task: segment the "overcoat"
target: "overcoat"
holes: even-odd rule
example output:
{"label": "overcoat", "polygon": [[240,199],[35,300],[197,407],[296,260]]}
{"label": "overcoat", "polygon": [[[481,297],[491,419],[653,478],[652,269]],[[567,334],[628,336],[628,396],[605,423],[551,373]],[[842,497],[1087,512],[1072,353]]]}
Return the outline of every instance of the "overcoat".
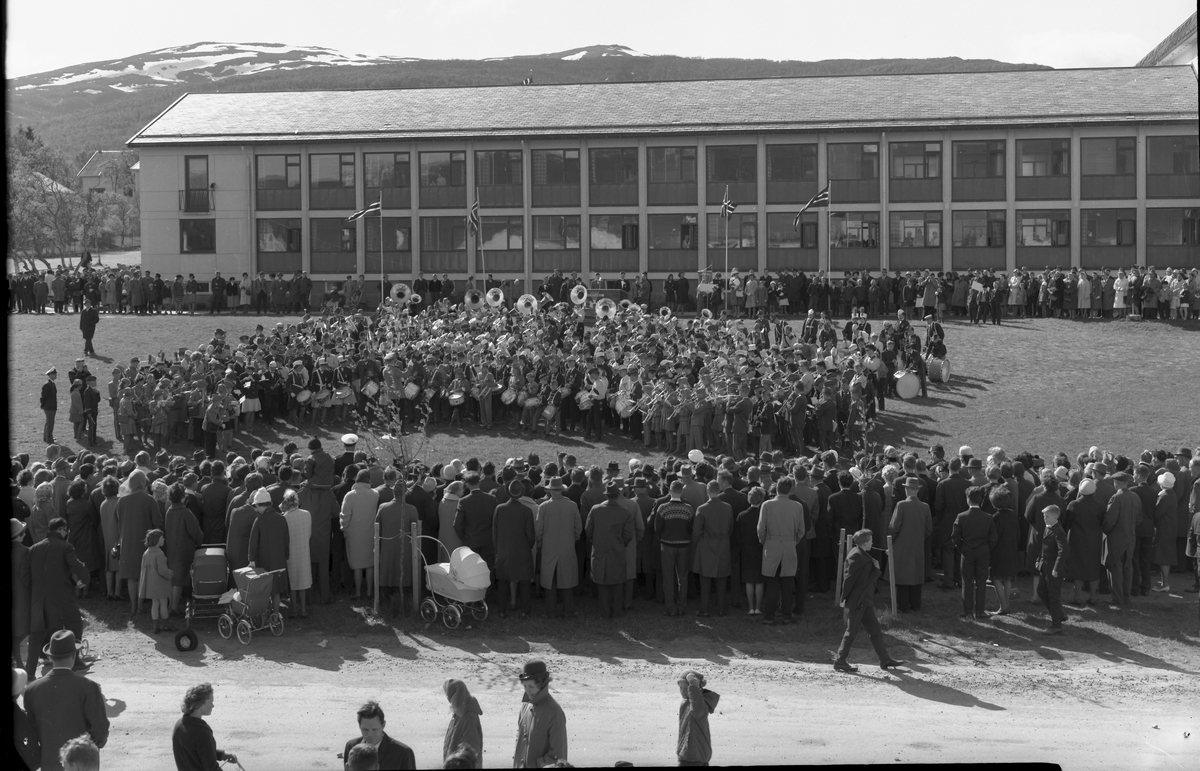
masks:
{"label": "overcoat", "polygon": [[22,584],[30,589],[30,633],[51,632],[65,628],[74,630],[81,629],[82,624],[75,592],[75,581],[87,582],[89,577],[87,570],[77,558],[73,547],[56,533],[50,533],[45,540],[37,543],[30,549],[29,559],[21,577]]}
{"label": "overcoat", "polygon": [[534,578],[535,566],[533,553],[536,542],[535,519],[531,509],[518,499],[513,499],[496,507],[492,524],[492,538],[495,550],[495,569],[497,579],[514,582],[530,581]]}
{"label": "overcoat", "polygon": [[541,563],[541,574],[540,583],[543,588],[551,588],[553,581],[557,580],[557,589],[573,588],[579,584],[579,568],[576,551],[576,544],[584,529],[578,506],[569,498],[552,496],[541,504],[535,522],[535,535],[539,548]]}
{"label": "overcoat", "polygon": [[1103,536],[1102,525],[1104,511],[1093,495],[1078,497],[1067,505],[1065,520],[1067,526],[1070,551],[1070,560],[1068,561],[1066,579],[1084,581],[1099,581],[1104,574],[1102,559]]}
{"label": "overcoat", "polygon": [[168,565],[172,572],[172,586],[186,587],[191,585],[190,570],[196,549],[202,544],[202,532],[195,514],[183,504],[179,503],[170,506],[164,516],[165,549]]}
{"label": "overcoat", "polygon": [[11,635],[14,640],[19,640],[29,634],[30,628],[31,600],[31,587],[22,580],[22,574],[29,569],[30,547],[15,541],[11,546],[11,618]]}
{"label": "overcoat", "polygon": [[373,528],[378,507],[378,494],[366,483],[356,482],[342,500],[340,523],[345,539],[348,563],[352,569],[361,570],[374,567],[374,537]]}
{"label": "overcoat", "polygon": [[1159,565],[1172,566],[1176,564],[1176,526],[1177,502],[1173,489],[1159,491],[1153,515],[1155,528],[1155,534],[1153,544],[1152,562]]}
{"label": "overcoat", "polygon": [[990,551],[989,568],[992,576],[998,578],[1015,578],[1019,568],[1018,546],[1020,533],[1017,516],[1014,510],[1009,508],[1002,508],[992,514],[997,533],[997,541]]}
{"label": "overcoat", "polygon": [[497,502],[496,498],[477,489],[468,493],[459,501],[454,524],[454,528],[464,545],[476,552],[491,566],[495,566],[495,551],[492,539],[492,525]]}
{"label": "overcoat", "polygon": [[269,506],[255,521],[251,528],[248,558],[260,570],[269,571],[282,570],[274,576],[274,592],[283,593],[288,591],[287,561],[290,554],[290,536],[286,519],[274,506]]}
{"label": "overcoat", "polygon": [[145,550],[145,535],[150,529],[162,528],[163,522],[157,501],[143,490],[139,490],[118,499],[117,508],[117,517],[120,529],[120,568],[118,572],[118,578],[137,580],[141,569],[142,554]]}
{"label": "overcoat", "polygon": [[798,562],[795,545],[803,538],[805,525],[802,504],[794,500],[777,498],[762,503],[757,530],[759,539],[763,546],[762,575],[772,578],[778,570],[781,577],[792,577],[796,574]]}
{"label": "overcoat", "polygon": [[731,575],[731,559],[730,540],[734,525],[734,514],[731,506],[718,498],[707,501],[698,508],[693,523],[692,539],[696,544],[693,571],[702,577],[709,578],[724,578]]}
{"label": "overcoat", "polygon": [[401,502],[394,499],[378,507],[377,520],[380,526],[379,585],[391,587],[412,587],[412,553],[411,528],[419,519],[416,507],[406,502]]}
{"label": "overcoat", "polygon": [[895,581],[897,585],[906,586],[922,585],[925,581],[925,539],[932,535],[933,529],[932,516],[928,505],[921,501],[905,499],[897,503],[892,515],[888,532],[893,535],[893,560]]}
{"label": "overcoat", "polygon": [[635,529],[632,513],[615,501],[606,501],[593,507],[588,513],[585,529],[591,548],[591,577],[597,585],[611,585],[623,583],[626,579],[625,548],[634,538]]}

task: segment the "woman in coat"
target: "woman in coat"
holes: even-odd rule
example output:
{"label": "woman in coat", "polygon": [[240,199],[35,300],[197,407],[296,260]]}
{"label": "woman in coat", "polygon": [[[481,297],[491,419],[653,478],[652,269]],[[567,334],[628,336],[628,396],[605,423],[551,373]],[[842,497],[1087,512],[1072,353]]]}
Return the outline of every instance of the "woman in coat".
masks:
{"label": "woman in coat", "polygon": [[30,554],[30,548],[23,543],[25,524],[10,518],[11,614],[11,626],[12,654],[16,669],[23,671],[25,663],[20,661],[21,642],[30,634],[31,607],[31,587],[22,581],[22,572],[28,569]]}
{"label": "woman in coat", "polygon": [[453,526],[459,501],[463,497],[464,483],[460,481],[454,481],[447,486],[442,499],[438,505],[438,514],[439,524],[438,539],[441,544],[438,557],[440,562],[448,562],[454,550],[463,545]]}
{"label": "woman in coat", "polygon": [[888,532],[893,536],[893,564],[894,578],[897,590],[897,605],[900,612],[919,611],[921,606],[921,592],[925,579],[925,541],[933,533],[932,516],[928,505],[917,498],[923,484],[918,477],[910,476],[905,479],[906,498],[896,504],[890,520]]}
{"label": "woman in coat", "polygon": [[1170,591],[1169,580],[1170,568],[1176,564],[1176,520],[1178,504],[1174,491],[1175,477],[1170,471],[1164,471],[1158,478],[1159,491],[1152,516],[1155,530],[1151,559],[1151,563],[1159,565],[1160,572],[1160,585],[1152,591],[1165,593]]}
{"label": "woman in coat", "polygon": [[1100,503],[1095,499],[1096,485],[1092,479],[1085,479],[1080,482],[1075,499],[1070,502],[1066,509],[1065,524],[1068,529],[1068,557],[1066,578],[1074,583],[1073,604],[1080,604],[1079,594],[1086,583],[1088,592],[1087,605],[1094,605],[1099,582],[1104,573],[1102,561],[1103,532],[1101,527],[1105,512]]}
{"label": "woman in coat", "polygon": [[480,718],[482,711],[476,698],[472,697],[463,681],[456,679],[447,679],[442,686],[450,705],[451,717],[444,739],[443,758],[447,757],[462,744],[467,744],[475,751],[476,759],[475,768],[483,768],[483,755],[482,732]]}
{"label": "woman in coat", "polygon": [[162,549],[163,531],[158,529],[147,531],[138,580],[139,599],[151,599],[151,616],[156,634],[164,630],[162,625],[167,619],[169,602],[172,588],[171,584],[172,572],[168,565],[166,556]]}
{"label": "woman in coat", "polygon": [[394,468],[388,468],[388,476],[396,475],[384,481],[394,484],[393,499],[378,507],[377,520],[380,526],[379,587],[393,587],[401,589],[412,586],[412,544],[410,536],[412,525],[419,522],[419,515],[415,506],[405,501],[406,492],[404,482]]}
{"label": "woman in coat", "polygon": [[296,490],[290,489],[285,492],[281,501],[280,508],[288,528],[289,548],[286,564],[291,600],[289,608],[289,617],[294,618],[298,610],[300,618],[307,618],[306,593],[312,586],[312,566],[313,562],[310,550],[312,530],[312,514],[299,506],[299,495]]}
{"label": "woman in coat", "polygon": [[171,486],[168,493],[169,505],[164,515],[165,549],[168,564],[172,572],[171,611],[177,615],[182,614],[182,602],[183,590],[191,584],[190,570],[194,559],[195,552],[203,542],[202,530],[196,516],[186,505],[186,489],[183,484],[177,482]]}
{"label": "woman in coat", "polygon": [[263,501],[261,496],[265,494],[267,506],[261,512],[251,527],[249,546],[247,554],[250,565],[262,571],[279,571],[273,575],[272,609],[276,611],[280,610],[280,595],[288,593],[288,582],[287,565],[290,554],[291,542],[287,522],[281,512],[270,502],[270,494],[264,489],[260,489],[251,500],[256,509]]}
{"label": "woman in coat", "polygon": [[757,532],[761,505],[765,497],[764,489],[756,486],[750,490],[748,497],[750,506],[737,515],[731,538],[731,549],[738,553],[740,568],[740,580],[744,585],[747,599],[748,615],[760,615],[764,589],[762,568],[763,554],[763,547],[758,538]]}
{"label": "woman in coat", "polygon": [[119,582],[118,573],[120,566],[119,556],[113,557],[113,550],[120,542],[120,528],[116,513],[120,483],[114,476],[104,477],[100,488],[104,497],[99,510],[100,527],[103,538],[102,546],[105,571],[105,579],[106,599],[111,600],[119,599]]}
{"label": "woman in coat", "polygon": [[[351,599],[355,600],[370,595],[374,577],[374,524],[378,506],[378,494],[370,485],[370,472],[365,469],[358,471],[353,485],[342,500],[340,519],[340,525],[346,543],[347,561],[354,574],[355,593]],[[366,589],[364,594],[364,577]]]}
{"label": "woman in coat", "polygon": [[1012,506],[1013,496],[1011,490],[1006,486],[997,486],[990,491],[989,497],[993,510],[992,516],[997,528],[998,538],[996,545],[991,550],[989,562],[990,575],[997,594],[1000,608],[997,615],[1008,615],[1013,582],[1018,572],[1019,562],[1018,552],[1020,540],[1019,520]]}
{"label": "woman in coat", "polygon": [[135,470],[128,477],[129,494],[118,498],[116,513],[120,528],[120,558],[119,577],[128,581],[132,615],[136,616],[141,605],[138,583],[140,576],[142,558],[145,548],[145,534],[152,529],[161,529],[163,523],[158,504],[146,490],[147,479],[143,471]]}
{"label": "woman in coat", "polygon": [[84,416],[82,395],[83,389],[83,381],[78,379],[70,385],[69,397],[70,401],[69,412],[68,416],[73,428],[73,432],[76,442],[81,442],[83,438]]}
{"label": "woman in coat", "polygon": [[68,489],[69,499],[66,504],[63,516],[67,519],[69,530],[68,541],[75,547],[76,555],[88,571],[89,575],[103,567],[103,563],[100,552],[100,543],[101,539],[96,526],[96,512],[87,494],[87,483],[83,480],[74,480]]}

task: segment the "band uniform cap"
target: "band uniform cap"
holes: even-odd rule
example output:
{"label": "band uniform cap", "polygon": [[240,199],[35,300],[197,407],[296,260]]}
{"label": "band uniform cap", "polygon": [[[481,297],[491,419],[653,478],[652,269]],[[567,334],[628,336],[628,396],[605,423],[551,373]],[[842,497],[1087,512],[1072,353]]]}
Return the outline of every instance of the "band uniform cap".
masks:
{"label": "band uniform cap", "polygon": [[82,647],[81,643],[77,642],[73,632],[66,629],[62,629],[53,633],[49,643],[44,646],[43,652],[52,658],[73,655]]}
{"label": "band uniform cap", "polygon": [[343,445],[352,446],[358,444],[359,438],[356,434],[348,433],[341,436],[341,442]]}
{"label": "band uniform cap", "polygon": [[46,371],[44,375],[48,376],[52,374],[57,374],[57,370],[56,367],[52,367]]}
{"label": "band uniform cap", "polygon": [[522,673],[518,676],[520,680],[540,679],[550,676],[547,667],[544,661],[540,659],[533,659],[525,663]]}

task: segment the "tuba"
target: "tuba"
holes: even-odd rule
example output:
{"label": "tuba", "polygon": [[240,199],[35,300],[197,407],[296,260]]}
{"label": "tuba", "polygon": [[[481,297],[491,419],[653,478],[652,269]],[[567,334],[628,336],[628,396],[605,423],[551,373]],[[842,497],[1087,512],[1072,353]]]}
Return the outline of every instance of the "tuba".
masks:
{"label": "tuba", "polygon": [[396,283],[391,290],[391,296],[393,300],[402,305],[408,303],[412,294],[412,290],[407,284],[401,283]]}
{"label": "tuba", "polygon": [[582,285],[578,285],[572,289],[570,294],[571,302],[576,305],[582,305],[587,301],[588,295],[588,291],[586,287]]}
{"label": "tuba", "polygon": [[528,316],[532,316],[538,306],[536,298],[530,294],[523,294],[518,300],[516,304],[518,309],[522,315]]}
{"label": "tuba", "polygon": [[609,298],[605,297],[596,302],[595,311],[597,317],[603,319],[610,319],[614,318],[617,312],[617,304]]}
{"label": "tuba", "polygon": [[418,293],[413,292],[409,297],[408,302],[412,305],[418,305],[423,302],[422,296]]}
{"label": "tuba", "polygon": [[659,315],[663,321],[667,321],[671,319],[673,315],[671,309],[665,305],[660,308]]}
{"label": "tuba", "polygon": [[700,314],[700,319],[707,321],[712,320],[714,315],[712,311],[708,308],[704,308]]}
{"label": "tuba", "polygon": [[622,312],[628,311],[634,305],[631,300],[626,298],[621,300],[618,305]]}
{"label": "tuba", "polygon": [[491,307],[499,307],[504,303],[505,299],[503,292],[498,287],[494,287],[486,293],[485,297],[487,304]]}
{"label": "tuba", "polygon": [[484,299],[483,294],[477,290],[473,289],[466,293],[464,300],[464,305],[467,310],[475,311],[481,309],[484,304]]}

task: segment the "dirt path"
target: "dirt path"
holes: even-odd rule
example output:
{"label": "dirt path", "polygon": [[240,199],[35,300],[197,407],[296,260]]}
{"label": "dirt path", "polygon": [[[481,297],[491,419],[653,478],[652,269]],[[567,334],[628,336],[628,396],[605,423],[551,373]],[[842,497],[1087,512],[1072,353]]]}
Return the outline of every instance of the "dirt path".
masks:
{"label": "dirt path", "polygon": [[716,764],[1049,761],[1068,769],[1200,769],[1200,713],[1195,696],[1200,688],[1200,655],[1191,667],[1149,667],[1129,662],[1052,654],[983,662],[951,641],[926,640],[903,675],[882,674],[863,639],[851,660],[862,665],[858,675],[840,675],[823,662],[825,652],[786,645],[750,653],[696,638],[659,645],[628,639],[616,643],[540,642],[511,637],[490,644],[404,635],[344,639],[291,629],[279,638],[256,635],[248,647],[201,625],[201,651],[180,655],[166,634],[156,639],[134,630],[88,632],[97,659],[91,671],[108,698],[113,732],[104,753],[106,765],[133,771],[169,768],[171,731],[183,692],[192,684],[210,680],[216,687],[215,712],[209,719],[221,748],[236,752],[247,771],[270,769],[341,769],[337,756],[346,740],[356,735],[355,708],[367,698],[378,698],[387,713],[389,733],[412,746],[421,767],[435,767],[449,713],[440,685],[450,675],[465,680],[482,706],[486,766],[510,766],[520,692],[515,675],[532,654],[545,658],[554,676],[552,690],[568,715],[570,760],[577,765],[611,766],[619,758],[641,765],[673,765],[679,695],[674,680],[688,666],[701,670],[722,699],[711,721]]}

